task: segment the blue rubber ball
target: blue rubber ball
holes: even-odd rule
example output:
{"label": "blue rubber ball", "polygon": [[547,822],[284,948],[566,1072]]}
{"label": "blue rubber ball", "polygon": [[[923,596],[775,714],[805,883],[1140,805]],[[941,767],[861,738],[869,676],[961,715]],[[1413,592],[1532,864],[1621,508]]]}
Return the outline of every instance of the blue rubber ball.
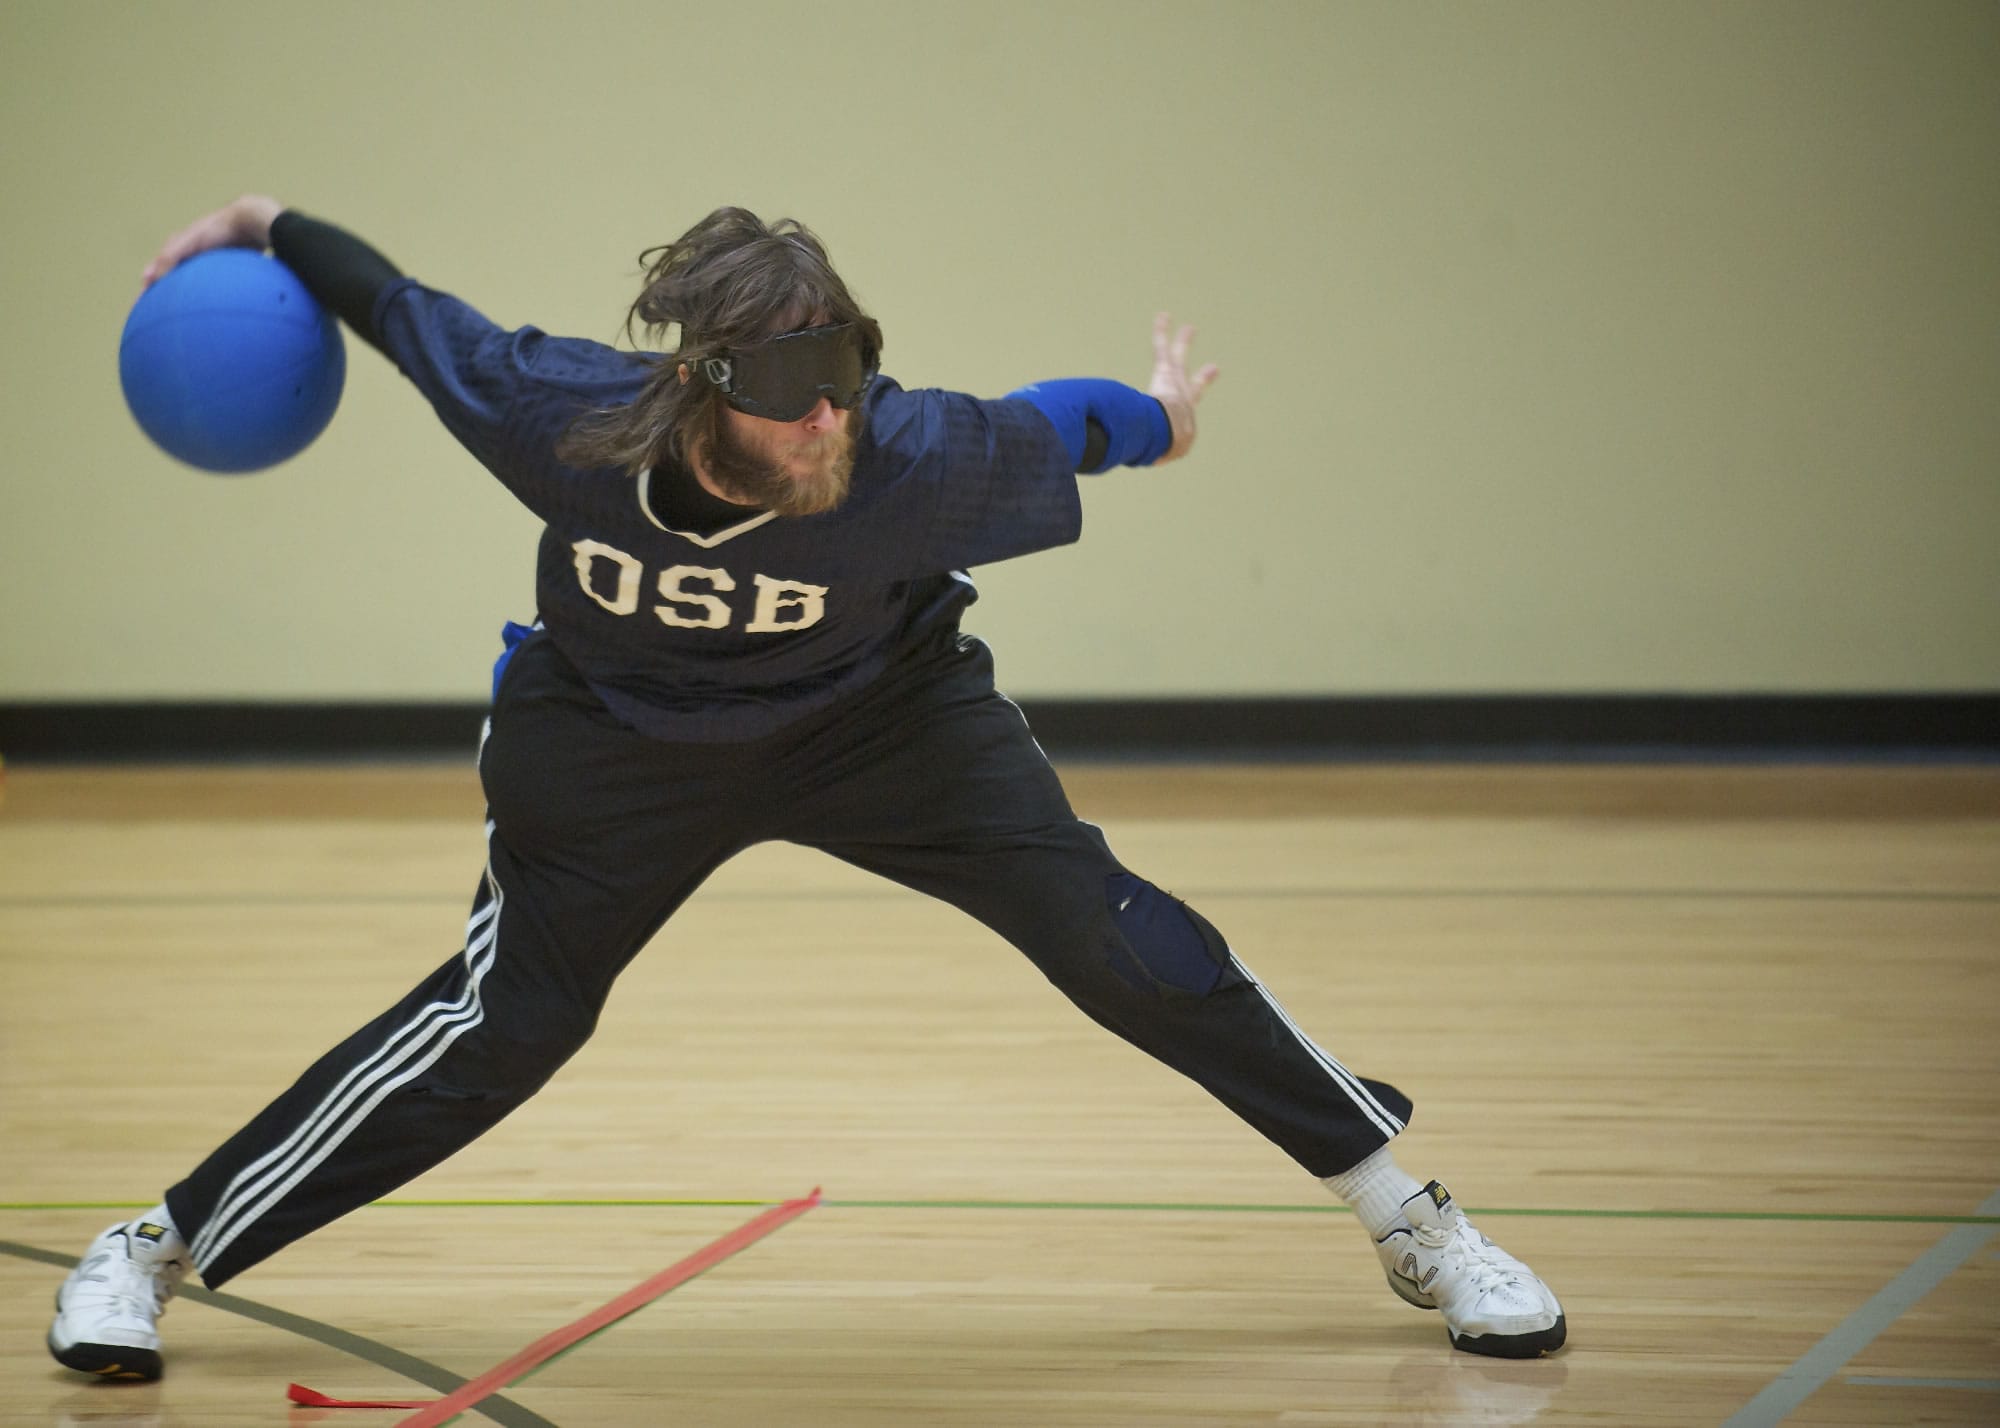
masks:
{"label": "blue rubber ball", "polygon": [[344,384],[345,352],[338,324],[282,262],[246,249],[219,249],[197,255],[177,265],[142,294],[125,322],[118,359],[124,398],[142,430],[165,452],[197,468],[216,473],[245,473],[276,465],[303,450],[324,430],[337,408]]}

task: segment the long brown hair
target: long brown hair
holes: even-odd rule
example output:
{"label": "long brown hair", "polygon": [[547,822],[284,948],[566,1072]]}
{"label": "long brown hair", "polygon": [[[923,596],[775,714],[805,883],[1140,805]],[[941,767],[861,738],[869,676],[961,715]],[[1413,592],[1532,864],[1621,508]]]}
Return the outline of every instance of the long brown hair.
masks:
{"label": "long brown hair", "polygon": [[789,218],[768,225],[746,209],[728,206],[712,212],[675,241],[640,254],[645,286],[626,317],[627,336],[642,326],[648,344],[661,346],[670,327],[680,326],[679,347],[654,357],[655,367],[632,404],[583,413],[557,443],[558,458],[579,467],[622,467],[631,475],[664,461],[687,464],[691,453],[714,441],[720,418],[721,393],[705,380],[680,381],[678,367],[809,324],[844,322],[859,326],[871,351],[880,354],[882,340],[879,325],[862,310],[833,268],[823,244],[809,229]]}

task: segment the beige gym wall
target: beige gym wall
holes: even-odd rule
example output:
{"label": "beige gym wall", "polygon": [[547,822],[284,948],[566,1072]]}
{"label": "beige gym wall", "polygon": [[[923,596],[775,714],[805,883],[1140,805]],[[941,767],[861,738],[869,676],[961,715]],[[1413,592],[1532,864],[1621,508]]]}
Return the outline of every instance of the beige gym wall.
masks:
{"label": "beige gym wall", "polygon": [[1199,323],[1198,357],[1223,363],[1191,461],[1088,480],[1083,543],[975,574],[986,595],[969,622],[996,643],[1004,685],[1020,695],[1668,691],[1919,691],[2000,688],[2000,10],[1990,3],[1008,3],[161,3],[7,0],[0,8],[0,312],[0,699],[478,699],[501,620],[531,613],[534,524],[449,438],[383,359],[350,337],[348,390],[332,428],[298,460],[255,477],[205,477],[151,450],[121,404],[115,350],[141,267],[167,233],[242,191],[265,191],[357,230],[412,272],[510,323],[611,340],[632,294],[637,251],[731,201],[812,223],[886,329],[893,376],[995,395],[1040,376],[1145,377],[1156,305]]}

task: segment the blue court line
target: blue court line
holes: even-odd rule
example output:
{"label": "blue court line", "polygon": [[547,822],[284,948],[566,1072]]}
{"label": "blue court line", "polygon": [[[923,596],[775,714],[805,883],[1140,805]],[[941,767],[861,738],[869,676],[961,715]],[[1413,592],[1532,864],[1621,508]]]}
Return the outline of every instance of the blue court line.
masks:
{"label": "blue court line", "polygon": [[2000,1379],[1966,1379],[1848,1375],[1843,1381],[1849,1384],[1879,1386],[1956,1389],[1987,1392],[2000,1392]]}
{"label": "blue court line", "polygon": [[[1963,1225],[1952,1230],[1814,1346],[1725,1423],[1721,1428],[1767,1428],[1784,1420],[1913,1305],[1964,1264],[1971,1260],[1997,1232],[1995,1226]],[[1995,1191],[1978,1209],[1981,1216],[2000,1213],[2000,1191]]]}

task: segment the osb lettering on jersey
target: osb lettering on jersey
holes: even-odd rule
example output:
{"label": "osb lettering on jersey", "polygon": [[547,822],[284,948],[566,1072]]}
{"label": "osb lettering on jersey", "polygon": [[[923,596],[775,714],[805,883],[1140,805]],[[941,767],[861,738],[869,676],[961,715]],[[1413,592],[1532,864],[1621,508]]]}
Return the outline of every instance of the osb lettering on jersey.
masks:
{"label": "osb lettering on jersey", "polygon": [[582,593],[605,611],[618,616],[635,615],[647,601],[652,614],[667,626],[678,629],[726,630],[736,626],[748,633],[776,633],[803,630],[819,623],[825,616],[828,587],[753,572],[751,592],[740,592],[736,578],[725,568],[675,563],[656,572],[648,589],[646,565],[636,557],[606,543],[588,538],[573,542],[574,566]]}

